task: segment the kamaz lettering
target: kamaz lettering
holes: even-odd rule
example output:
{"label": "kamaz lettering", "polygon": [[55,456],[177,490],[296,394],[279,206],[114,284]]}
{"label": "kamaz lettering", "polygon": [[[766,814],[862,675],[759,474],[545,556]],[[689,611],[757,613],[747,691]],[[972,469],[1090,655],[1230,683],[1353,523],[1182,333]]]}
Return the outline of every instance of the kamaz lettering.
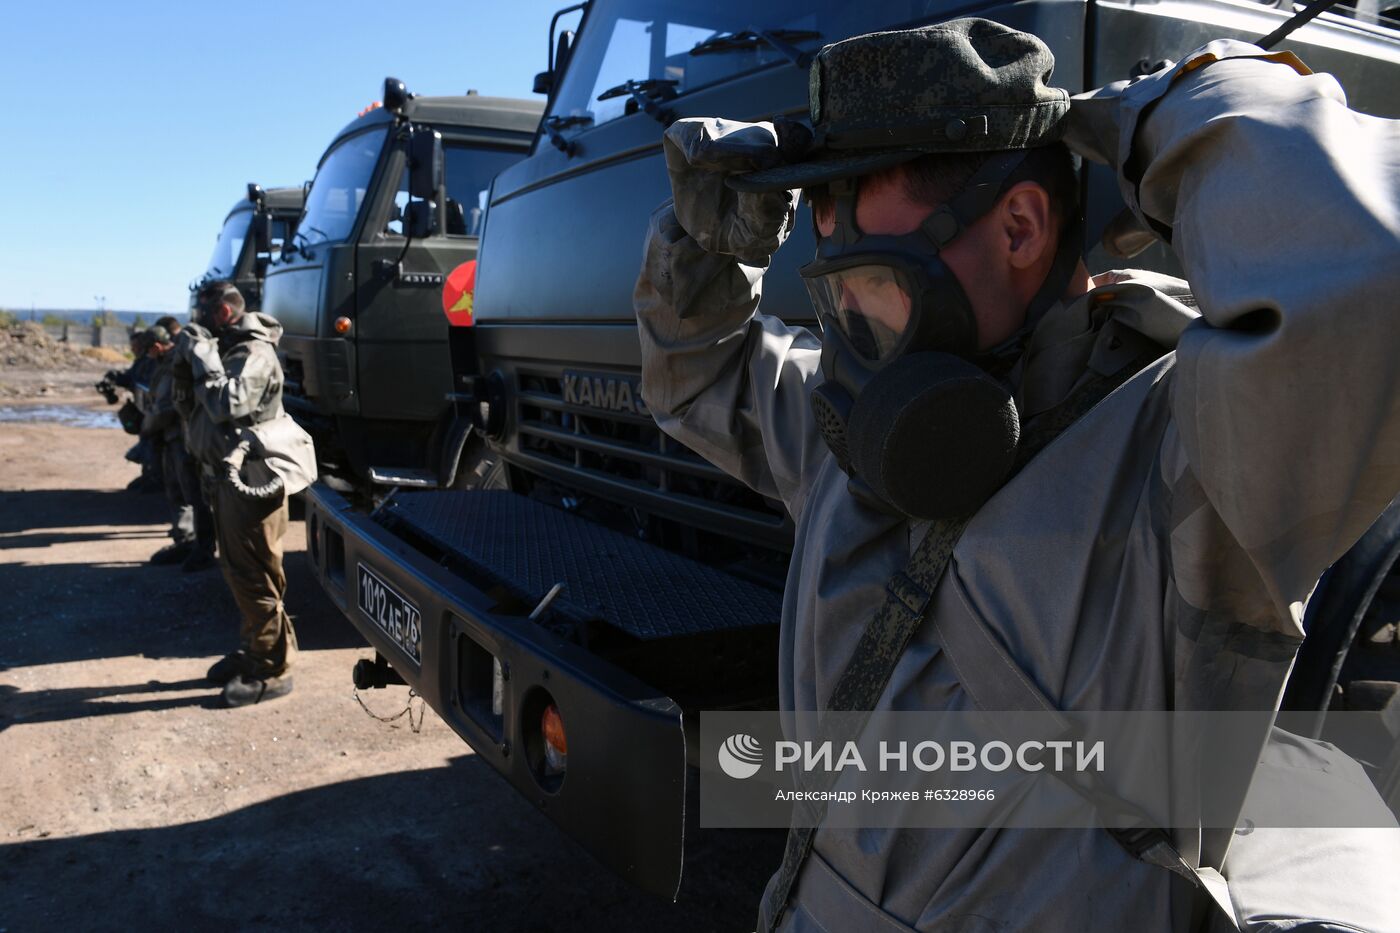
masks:
{"label": "kamaz lettering", "polygon": [[648,416],[648,411],[640,392],[639,380],[635,378],[600,376],[568,371],[563,372],[563,400],[568,404],[642,416]]}

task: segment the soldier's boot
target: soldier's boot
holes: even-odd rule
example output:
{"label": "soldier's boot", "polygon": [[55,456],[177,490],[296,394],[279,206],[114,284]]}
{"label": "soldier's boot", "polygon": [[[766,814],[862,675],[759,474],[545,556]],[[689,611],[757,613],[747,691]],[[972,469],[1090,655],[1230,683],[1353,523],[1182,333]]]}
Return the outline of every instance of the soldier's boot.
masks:
{"label": "soldier's boot", "polygon": [[149,559],[149,563],[157,565],[168,565],[184,562],[191,554],[194,548],[190,543],[173,543],[162,548],[153,554]]}
{"label": "soldier's boot", "polygon": [[164,493],[164,483],[159,477],[151,474],[144,474],[127,487],[141,494]]}
{"label": "soldier's boot", "polygon": [[242,674],[237,675],[225,685],[222,696],[225,704],[230,707],[240,707],[268,701],[287,695],[292,691],[293,681],[290,674],[285,673],[279,676],[270,676],[262,678],[252,677]]}
{"label": "soldier's boot", "polygon": [[188,573],[198,572],[216,566],[217,562],[213,553],[206,549],[195,546],[184,559],[182,566],[182,571]]}
{"label": "soldier's boot", "polygon": [[251,658],[241,650],[225,656],[213,664],[206,673],[207,680],[216,685],[223,686],[241,675],[249,673],[253,670],[254,664]]}

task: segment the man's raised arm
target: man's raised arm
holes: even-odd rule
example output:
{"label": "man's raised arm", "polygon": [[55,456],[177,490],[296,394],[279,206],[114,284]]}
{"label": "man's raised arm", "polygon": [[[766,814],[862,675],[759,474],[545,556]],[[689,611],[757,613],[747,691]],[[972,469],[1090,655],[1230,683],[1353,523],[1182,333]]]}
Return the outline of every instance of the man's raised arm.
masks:
{"label": "man's raised arm", "polygon": [[809,332],[756,313],[767,260],[789,233],[795,206],[790,193],[747,195],[731,191],[723,184],[728,174],[752,170],[777,154],[770,127],[706,119],[678,121],[666,134],[665,148],[675,199],[661,206],[651,219],[642,269],[634,294],[643,359],[643,395],[660,428],[763,495],[781,499],[796,518],[812,475],[827,451],[819,433],[811,429],[808,393],[819,380],[820,342]]}
{"label": "man's raised arm", "polygon": [[1400,123],[1352,112],[1335,78],[1310,73],[1292,54],[1267,55],[1254,46],[1226,40],[1212,43],[1158,74],[1075,99],[1069,141],[1085,155],[1115,165],[1127,203],[1173,244],[1205,317],[1180,341],[1173,404],[1182,455],[1166,480],[1193,479],[1203,497],[1194,516],[1180,514],[1190,504],[1179,501],[1173,551],[1179,573],[1217,578],[1225,569],[1184,566],[1210,551],[1192,545],[1223,524],[1256,569],[1280,618],[1297,618],[1318,576],[1358,538],[1400,489]]}

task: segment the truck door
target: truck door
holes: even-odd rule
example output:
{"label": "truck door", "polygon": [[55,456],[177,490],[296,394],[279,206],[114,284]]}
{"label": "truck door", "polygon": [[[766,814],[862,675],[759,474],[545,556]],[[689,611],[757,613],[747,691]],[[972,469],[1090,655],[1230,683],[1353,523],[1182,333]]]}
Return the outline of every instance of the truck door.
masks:
{"label": "truck door", "polygon": [[494,175],[523,156],[525,146],[486,146],[449,135],[450,128],[443,128],[447,200],[445,223],[429,238],[406,239],[403,217],[409,201],[406,156],[402,146],[391,150],[387,177],[400,179],[394,190],[382,192],[365,226],[356,256],[357,306],[355,329],[362,416],[428,422],[438,417],[452,382],[445,321],[440,304],[443,279],[458,265],[476,256],[489,187]]}

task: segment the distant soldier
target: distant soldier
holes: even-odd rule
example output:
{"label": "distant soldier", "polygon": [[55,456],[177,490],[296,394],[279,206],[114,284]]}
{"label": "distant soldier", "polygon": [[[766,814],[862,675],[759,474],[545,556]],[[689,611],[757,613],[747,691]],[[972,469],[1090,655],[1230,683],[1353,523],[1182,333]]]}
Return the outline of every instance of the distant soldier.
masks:
{"label": "distant soldier", "polygon": [[[152,343],[150,330],[135,330],[129,337],[129,346],[134,358],[130,367],[114,379],[115,384],[128,390],[133,394],[129,405],[124,405],[118,414],[127,433],[140,434],[142,422],[150,404],[150,385],[156,363],[147,355]],[[141,435],[136,444],[125,455],[126,459],[141,466],[142,474],[128,484],[127,490],[139,492],[161,492],[164,488],[163,469],[155,450],[147,438]]]}
{"label": "distant soldier", "polygon": [[212,281],[197,292],[197,319],[182,330],[176,345],[175,400],[185,422],[188,450],[200,463],[207,498],[213,509],[220,566],[242,614],[240,649],[212,665],[208,679],[223,686],[223,700],[230,706],[244,706],[290,693],[293,681],[287,672],[296,654],[296,635],[283,604],[286,583],[282,563],[282,540],[288,524],[287,498],[316,480],[315,454],[311,439],[283,410],[281,399],[283,376],[275,349],[283,327],[270,316],[245,312],[245,300],[232,282]]}
{"label": "distant soldier", "polygon": [[171,544],[157,551],[150,559],[151,564],[162,565],[180,563],[187,573],[202,570],[214,566],[214,535],[212,514],[200,491],[198,469],[186,450],[180,419],[174,404],[173,389],[174,338],[164,326],[157,324],[148,330],[150,347],[146,355],[156,363],[151,379],[149,404],[141,428],[141,438],[155,449],[155,457],[162,465],[165,492],[172,511]]}

